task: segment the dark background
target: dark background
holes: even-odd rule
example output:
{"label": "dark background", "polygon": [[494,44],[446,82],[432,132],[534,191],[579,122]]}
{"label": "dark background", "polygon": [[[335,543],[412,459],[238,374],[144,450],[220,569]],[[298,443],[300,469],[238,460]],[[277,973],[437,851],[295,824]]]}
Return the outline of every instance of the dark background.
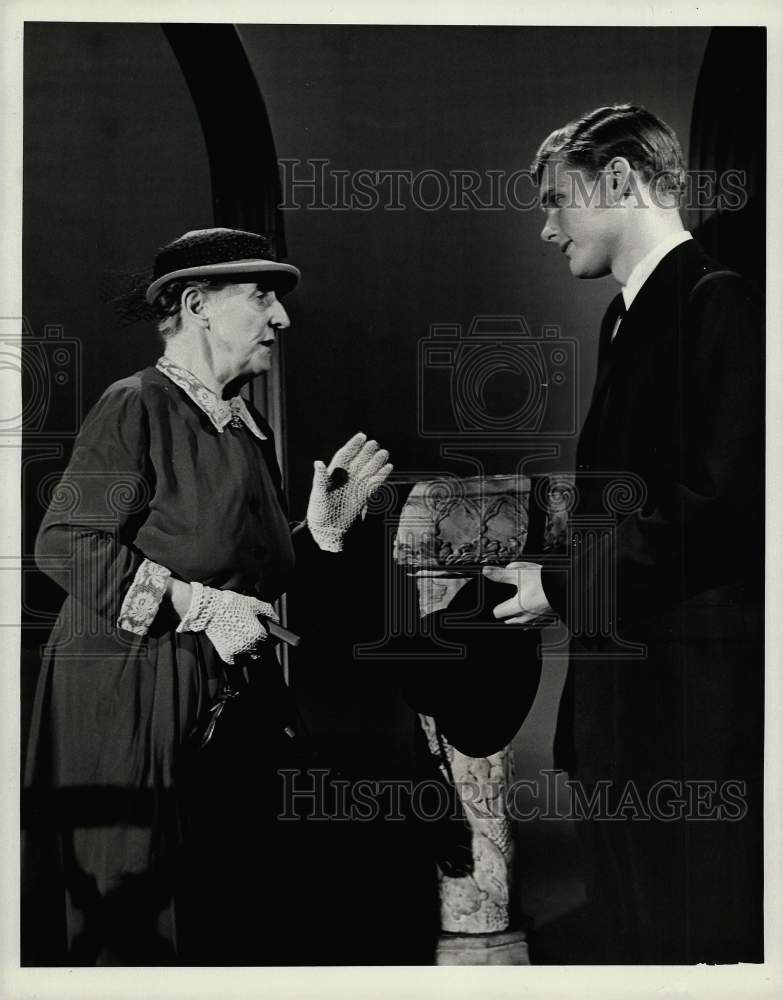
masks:
{"label": "dark background", "polygon": [[[108,383],[152,362],[160,353],[153,330],[142,323],[119,328],[109,299],[133,271],[148,267],[156,248],[188,229],[214,225],[209,159],[193,100],[165,34],[158,25],[27,23],[25,30],[24,211],[24,309],[31,336],[40,341],[51,324],[74,342],[68,381],[51,394],[45,423],[27,435],[23,476],[24,552],[28,557],[42,512],[40,484],[63,468],[81,418]],[[602,312],[615,290],[610,278],[576,284],[560,256],[540,241],[540,211],[420,211],[405,197],[405,211],[288,211],[283,213],[288,259],[303,270],[303,282],[286,302],[294,325],[284,336],[286,472],[293,516],[304,515],[313,458],[327,458],[359,428],[389,447],[398,470],[412,476],[475,470],[440,454],[440,440],[420,436],[418,425],[418,346],[434,323],[467,325],[478,315],[522,315],[533,332],[552,325],[576,344],[568,398],[547,415],[547,430],[556,431],[573,406],[578,426],[586,410],[594,373],[597,330]],[[645,104],[673,126],[688,158],[697,85],[710,33],[704,28],[504,28],[241,25],[236,28],[263,96],[278,158],[330,160],[329,169],[514,171],[528,166],[539,143],[553,128],[598,105],[623,101]],[[387,673],[371,663],[337,679],[315,673],[311,662],[300,672],[300,698],[314,732],[335,743],[378,755],[397,774],[410,716]],[[562,658],[548,657],[538,701],[514,744],[521,778],[551,763],[552,725],[563,672]],[[36,650],[60,595],[30,568],[25,580],[24,717],[35,678]],[[522,872],[552,864],[567,874],[574,865],[566,834],[547,833],[548,841],[522,830]],[[697,164],[708,167],[721,112],[702,95]],[[524,889],[531,909],[551,915],[570,904],[551,890],[545,899],[531,883]],[[548,464],[568,469],[575,445],[574,434],[559,437],[560,457]],[[736,59],[722,86],[742,89],[743,65]],[[491,471],[514,470],[517,455],[493,458]],[[521,389],[510,381],[495,387],[510,394]],[[740,142],[733,146],[740,161],[749,149]],[[763,62],[750,67],[763,80]],[[757,89],[755,114],[764,101]]]}
{"label": "dark background", "polygon": [[[237,28],[264,97],[279,158],[329,159],[330,169],[513,170],[525,168],[550,129],[599,104],[621,100],[645,103],[673,125],[687,153],[694,93],[708,34],[706,29],[427,28],[242,25]],[[292,509],[303,512],[313,457],[325,457],[359,426],[392,449],[398,468],[416,472],[443,467],[438,440],[420,438],[417,425],[418,345],[435,322],[468,325],[475,315],[522,315],[533,331],[552,324],[579,344],[578,412],[583,416],[594,371],[595,329],[612,290],[611,278],[576,285],[559,256],[537,238],[544,220],[538,211],[423,211],[409,205],[404,211],[316,211],[304,209],[283,213],[290,260],[302,268],[305,280],[288,301],[294,326],[286,337],[288,478]],[[158,348],[149,329],[140,325],[119,332],[106,295],[122,274],[147,266],[156,247],[184,230],[213,224],[208,164],[199,122],[177,63],[159,25],[27,24],[25,54],[24,303],[33,330],[40,335],[45,324],[57,324],[83,344],[83,411],[91,405],[108,382],[149,362]],[[574,439],[562,441],[565,464],[572,455]]]}

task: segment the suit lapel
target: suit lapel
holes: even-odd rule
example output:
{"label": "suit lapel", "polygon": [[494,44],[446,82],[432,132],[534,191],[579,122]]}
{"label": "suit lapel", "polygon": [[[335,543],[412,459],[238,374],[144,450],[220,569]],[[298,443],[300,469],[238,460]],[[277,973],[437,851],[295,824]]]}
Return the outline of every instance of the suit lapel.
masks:
{"label": "suit lapel", "polygon": [[598,368],[590,408],[581,433],[577,453],[577,463],[581,468],[593,466],[604,435],[613,379],[624,376],[627,363],[633,364],[633,357],[641,345],[660,334],[667,334],[679,320],[677,315],[688,291],[703,273],[710,269],[710,262],[696,241],[690,240],[676,247],[663,258],[639,291],[623,320],[613,344],[611,334],[620,309],[621,292],[612,300],[602,321],[599,343]]}
{"label": "suit lapel", "polygon": [[600,332],[596,380],[592,394],[591,407],[596,402],[607,382],[611,368],[610,356],[613,348],[612,339],[612,333],[618,317],[624,310],[624,303],[622,297],[622,293],[618,293],[611,302],[603,318]]}
{"label": "suit lapel", "polygon": [[611,368],[612,333],[617,319],[623,308],[622,295],[619,293],[612,301],[603,317],[600,333],[596,379],[592,395],[590,408],[581,432],[577,449],[577,467],[582,468],[591,465],[596,443],[599,424],[604,401],[604,394],[608,387]]}
{"label": "suit lapel", "polygon": [[659,263],[642,286],[629,308],[613,347],[613,353],[616,358],[622,357],[638,343],[664,335],[678,322],[678,318],[691,290],[700,277],[715,266],[695,240],[690,240],[672,249]]}

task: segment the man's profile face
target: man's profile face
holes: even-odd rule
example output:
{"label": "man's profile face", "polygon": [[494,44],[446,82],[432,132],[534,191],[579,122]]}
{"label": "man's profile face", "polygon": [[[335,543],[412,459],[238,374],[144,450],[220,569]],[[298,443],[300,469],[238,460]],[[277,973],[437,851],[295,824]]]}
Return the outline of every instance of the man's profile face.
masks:
{"label": "man's profile face", "polygon": [[540,204],[547,217],[540,236],[544,241],[556,245],[567,258],[570,271],[575,277],[584,278],[602,277],[610,273],[619,242],[621,215],[615,202],[608,196],[606,175],[602,174],[593,177],[566,162],[555,154],[545,164],[540,187]]}
{"label": "man's profile face", "polygon": [[215,348],[219,351],[235,373],[234,378],[243,375],[257,375],[270,369],[272,361],[272,351],[277,332],[290,326],[288,315],[275,293],[254,282],[240,282],[208,294],[210,327]]}

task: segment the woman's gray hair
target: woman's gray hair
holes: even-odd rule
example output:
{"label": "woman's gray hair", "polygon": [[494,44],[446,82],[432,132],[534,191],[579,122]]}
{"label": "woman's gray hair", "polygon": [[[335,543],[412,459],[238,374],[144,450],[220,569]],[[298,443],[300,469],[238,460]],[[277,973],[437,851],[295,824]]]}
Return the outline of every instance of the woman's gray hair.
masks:
{"label": "woman's gray hair", "polygon": [[181,320],[181,301],[184,290],[188,287],[194,287],[202,291],[217,291],[227,286],[231,282],[205,278],[185,278],[175,279],[168,283],[159,291],[154,303],[158,331],[164,341],[169,339],[179,332]]}

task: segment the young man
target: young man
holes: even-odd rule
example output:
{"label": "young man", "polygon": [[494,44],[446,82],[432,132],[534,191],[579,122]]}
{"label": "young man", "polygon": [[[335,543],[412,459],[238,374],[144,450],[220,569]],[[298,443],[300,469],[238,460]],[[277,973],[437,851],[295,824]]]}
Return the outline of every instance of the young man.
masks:
{"label": "young man", "polygon": [[[677,209],[686,174],[674,131],[644,108],[619,105],[598,109],[550,134],[534,160],[546,221],[540,237],[564,253],[571,273],[580,279],[612,275],[621,286],[601,325],[596,384],[577,450],[577,504],[574,510],[567,566],[520,563],[485,571],[488,577],[518,586],[517,594],[495,608],[496,617],[522,624],[554,609],[572,633],[571,665],[558,723],[557,744],[572,743],[565,765],[585,796],[601,792],[599,811],[577,823],[588,865],[588,896],[598,919],[605,961],[631,963],[763,961],[761,806],[763,735],[763,581],[764,312],[747,281],[709,258],[684,229]],[[595,532],[580,526],[612,517],[615,529]],[[611,483],[625,484],[626,497],[613,497]]]}

